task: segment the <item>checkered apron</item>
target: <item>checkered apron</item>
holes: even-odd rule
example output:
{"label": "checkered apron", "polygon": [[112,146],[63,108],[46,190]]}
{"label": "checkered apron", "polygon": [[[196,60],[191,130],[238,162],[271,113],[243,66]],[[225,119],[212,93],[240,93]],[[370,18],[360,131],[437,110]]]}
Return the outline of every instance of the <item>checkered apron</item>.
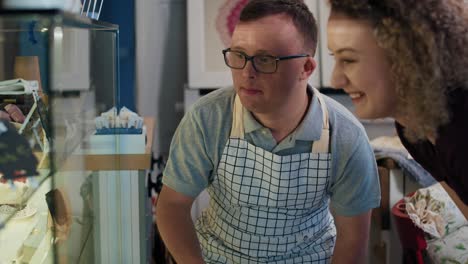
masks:
{"label": "checkered apron", "polygon": [[318,96],[322,108],[324,124],[320,140],[313,143],[312,152],[285,156],[279,156],[251,144],[244,140],[244,132],[242,118],[244,109],[237,95],[234,103],[233,124],[230,137],[224,149],[217,171],[208,189],[211,198],[209,208],[203,212],[196,224],[197,233],[203,250],[203,255],[206,263],[330,263],[335,242],[336,232],[328,205],[329,199],[327,195],[329,184],[330,161],[328,112],[318,91],[314,89],[314,94]]}

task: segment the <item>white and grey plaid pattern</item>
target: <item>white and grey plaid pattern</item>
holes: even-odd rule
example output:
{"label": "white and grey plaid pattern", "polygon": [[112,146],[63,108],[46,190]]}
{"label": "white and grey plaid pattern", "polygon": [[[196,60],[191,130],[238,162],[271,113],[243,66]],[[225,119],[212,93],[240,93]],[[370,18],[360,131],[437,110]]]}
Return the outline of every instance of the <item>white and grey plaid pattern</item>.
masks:
{"label": "white and grey plaid pattern", "polygon": [[330,153],[305,153],[286,156],[278,156],[253,145],[242,139],[230,138],[225,148],[217,172],[208,190],[211,197],[209,210],[204,212],[197,223],[197,230],[204,254],[205,260],[209,263],[328,263],[333,250],[336,232],[328,207],[328,197],[329,171],[331,157]]}

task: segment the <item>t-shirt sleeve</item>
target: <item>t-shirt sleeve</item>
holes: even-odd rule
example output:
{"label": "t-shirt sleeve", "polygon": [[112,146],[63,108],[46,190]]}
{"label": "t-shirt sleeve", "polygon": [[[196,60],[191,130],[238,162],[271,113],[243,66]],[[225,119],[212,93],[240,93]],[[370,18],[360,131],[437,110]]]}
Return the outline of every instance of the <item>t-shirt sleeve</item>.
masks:
{"label": "t-shirt sleeve", "polygon": [[172,139],[168,160],[164,170],[162,180],[163,184],[178,192],[191,197],[195,197],[205,189],[208,185],[210,175],[213,169],[213,164],[212,160],[207,153],[206,147],[205,136],[203,130],[197,121],[193,112],[188,112],[181,121]]}
{"label": "t-shirt sleeve", "polygon": [[354,147],[347,158],[342,156],[340,161],[345,164],[338,169],[336,177],[330,189],[331,195],[331,206],[334,210],[336,214],[346,216],[352,216],[361,214],[373,208],[379,207],[380,203],[380,186],[378,172],[374,154],[367,138],[362,132],[353,144]]}

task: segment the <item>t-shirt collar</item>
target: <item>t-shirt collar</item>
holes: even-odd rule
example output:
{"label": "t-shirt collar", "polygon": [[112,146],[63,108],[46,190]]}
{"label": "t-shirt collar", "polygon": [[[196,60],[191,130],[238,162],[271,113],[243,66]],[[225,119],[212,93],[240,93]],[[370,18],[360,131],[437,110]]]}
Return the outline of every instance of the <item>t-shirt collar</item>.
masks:
{"label": "t-shirt collar", "polygon": [[[320,139],[323,122],[322,110],[319,102],[317,96],[313,96],[307,112],[302,122],[299,126],[294,133],[296,140],[311,141],[315,141]],[[243,114],[244,129],[246,134],[251,133],[257,130],[264,128],[259,122],[255,119],[250,111],[244,111]],[[312,88],[308,85],[307,89],[309,94],[313,94]]]}

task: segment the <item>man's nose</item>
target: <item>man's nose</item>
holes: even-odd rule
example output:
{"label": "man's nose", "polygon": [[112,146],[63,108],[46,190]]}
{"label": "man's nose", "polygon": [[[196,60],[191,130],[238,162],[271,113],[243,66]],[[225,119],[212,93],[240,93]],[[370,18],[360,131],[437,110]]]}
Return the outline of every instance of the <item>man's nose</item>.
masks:
{"label": "man's nose", "polygon": [[338,89],[342,89],[343,88],[347,85],[348,81],[347,77],[346,76],[340,67],[335,64],[333,70],[331,78],[331,84],[332,88]]}
{"label": "man's nose", "polygon": [[253,65],[253,61],[252,60],[248,60],[250,61],[247,61],[245,66],[242,70],[242,73],[244,77],[249,78],[255,78],[257,74],[257,72],[254,67]]}

